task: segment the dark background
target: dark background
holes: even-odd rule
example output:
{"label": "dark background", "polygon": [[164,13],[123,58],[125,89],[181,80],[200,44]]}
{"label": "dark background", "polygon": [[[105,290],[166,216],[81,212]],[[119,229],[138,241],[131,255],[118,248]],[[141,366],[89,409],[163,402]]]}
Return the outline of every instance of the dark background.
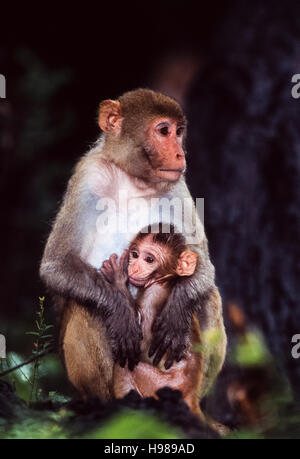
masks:
{"label": "dark background", "polygon": [[205,224],[212,259],[216,267],[217,283],[222,293],[226,323],[230,340],[233,332],[228,316],[228,305],[234,302],[245,312],[248,321],[261,329],[280,370],[297,395],[300,385],[300,362],[291,358],[291,336],[300,332],[299,283],[299,255],[300,101],[291,97],[291,75],[300,72],[300,2],[230,0],[215,2],[130,2],[120,5],[102,6],[94,11],[83,4],[74,4],[66,11],[47,3],[35,9],[16,5],[13,10],[1,8],[0,71],[7,79],[7,100],[0,100],[1,224],[1,253],[0,332],[7,336],[9,349],[24,352],[29,349],[23,338],[24,331],[32,319],[39,297],[46,292],[38,278],[38,269],[44,245],[68,179],[77,160],[98,136],[97,109],[101,100],[118,96],[127,90],[145,86],[165,91],[182,102],[189,118],[188,143],[188,180],[193,196],[205,198]]}

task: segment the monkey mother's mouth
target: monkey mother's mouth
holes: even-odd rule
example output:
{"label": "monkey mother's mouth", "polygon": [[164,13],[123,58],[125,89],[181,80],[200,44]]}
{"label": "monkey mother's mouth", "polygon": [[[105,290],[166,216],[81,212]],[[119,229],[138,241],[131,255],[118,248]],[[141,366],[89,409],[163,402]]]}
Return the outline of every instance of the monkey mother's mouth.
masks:
{"label": "monkey mother's mouth", "polygon": [[160,171],[164,172],[168,172],[183,173],[184,171],[184,169],[159,169]]}

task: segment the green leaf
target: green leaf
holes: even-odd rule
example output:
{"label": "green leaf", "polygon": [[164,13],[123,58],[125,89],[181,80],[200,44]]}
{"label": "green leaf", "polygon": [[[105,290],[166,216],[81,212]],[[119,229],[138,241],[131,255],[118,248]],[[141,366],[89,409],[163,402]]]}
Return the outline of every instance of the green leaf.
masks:
{"label": "green leaf", "polygon": [[270,354],[266,346],[263,336],[257,331],[248,332],[244,338],[239,340],[233,351],[230,359],[233,363],[243,367],[259,366],[258,367],[267,365],[271,359]]}
{"label": "green leaf", "polygon": [[154,439],[178,439],[182,438],[182,434],[175,428],[162,421],[157,417],[151,414],[130,410],[126,410],[115,416],[104,425],[85,435],[84,438],[95,439],[99,438],[106,439],[143,439],[147,438]]}

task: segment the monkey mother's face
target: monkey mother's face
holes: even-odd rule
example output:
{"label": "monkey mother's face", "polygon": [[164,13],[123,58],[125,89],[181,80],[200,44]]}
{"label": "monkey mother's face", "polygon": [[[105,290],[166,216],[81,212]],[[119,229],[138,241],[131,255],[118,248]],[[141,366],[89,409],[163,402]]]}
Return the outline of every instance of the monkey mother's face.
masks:
{"label": "monkey mother's face", "polygon": [[175,182],[179,180],[186,167],[185,154],[183,147],[183,139],[185,131],[185,126],[178,122],[169,118],[157,118],[149,123],[144,148],[147,154],[153,170],[154,181],[160,181]]}
{"label": "monkey mother's face", "polygon": [[164,260],[164,250],[159,244],[153,244],[151,234],[137,244],[135,242],[130,248],[129,259],[128,274],[130,283],[138,287],[146,287],[150,280],[155,280],[155,274],[162,265]]}

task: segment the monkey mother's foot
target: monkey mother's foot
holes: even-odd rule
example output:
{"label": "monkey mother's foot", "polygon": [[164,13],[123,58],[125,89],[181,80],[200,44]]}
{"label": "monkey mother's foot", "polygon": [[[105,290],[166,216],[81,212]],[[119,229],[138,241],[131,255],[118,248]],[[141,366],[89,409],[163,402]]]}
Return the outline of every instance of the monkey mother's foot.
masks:
{"label": "monkey mother's foot", "polygon": [[222,437],[224,437],[230,435],[231,431],[230,428],[221,423],[210,418],[207,418],[206,420],[208,425],[216,432]]}

